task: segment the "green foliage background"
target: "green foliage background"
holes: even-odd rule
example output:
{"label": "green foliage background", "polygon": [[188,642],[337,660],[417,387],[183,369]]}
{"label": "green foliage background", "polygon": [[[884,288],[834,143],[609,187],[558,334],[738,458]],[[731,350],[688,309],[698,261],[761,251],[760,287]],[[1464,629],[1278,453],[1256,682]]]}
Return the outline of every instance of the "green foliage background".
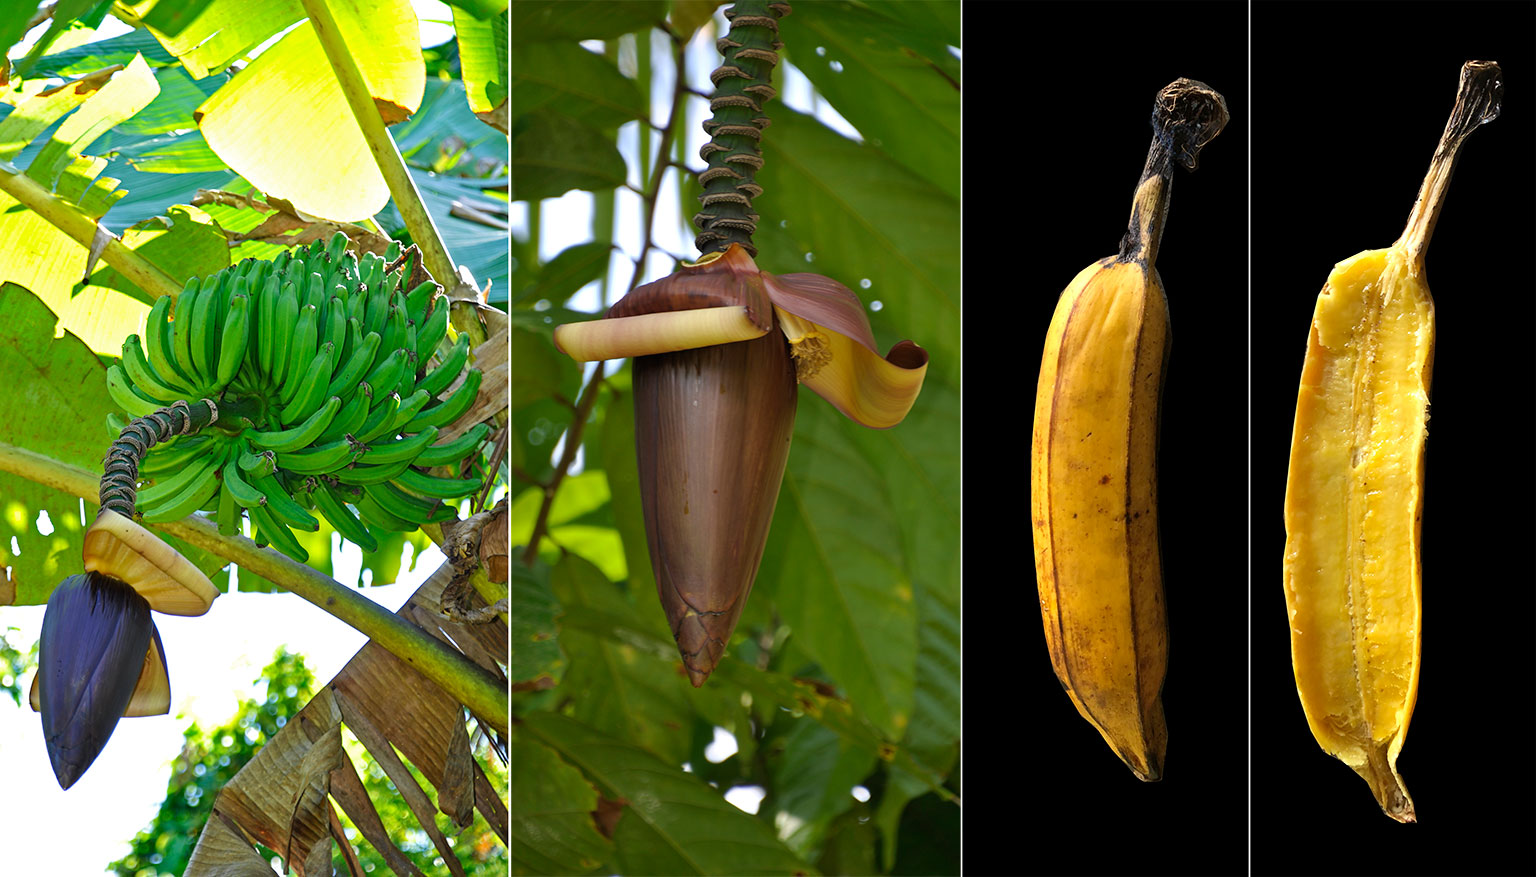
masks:
{"label": "green foliage background", "polygon": [[[584,382],[582,369],[552,348],[551,329],[570,318],[572,296],[595,282],[609,303],[623,293],[633,259],[612,248],[620,185],[647,187],[656,160],[647,136],[639,154],[619,150],[621,127],[669,117],[667,87],[677,64],[660,32],[714,41],[716,3],[518,1],[512,5],[512,198],[529,206],[529,231],[513,234],[514,547],[532,538],[546,488],[558,484],[533,564],[513,572],[513,871],[520,874],[958,873],[960,392],[959,3],[798,0],[780,24],[783,57],[860,133],[856,140],[775,100],[767,106],[757,264],[775,273],[809,270],[838,279],[863,297],[881,350],[910,337],[932,354],[925,387],[907,421],[888,431],[865,430],[803,390],[789,462],[760,574],[726,658],[702,690],[689,687],[655,594],[640,514],[627,364],[611,363],[581,437],[582,467],[561,477],[555,448],[570,429]],[[700,130],[710,67],[687,70],[696,94],[673,113],[680,141],[670,155],[682,217],[697,211]],[[541,259],[541,201],[573,190],[593,193],[594,218],[588,239]],[[759,786],[766,794],[755,817],[723,801],[733,786]],[[718,726],[735,736],[737,753],[717,764],[704,756]],[[579,44],[602,39],[602,52]]]}

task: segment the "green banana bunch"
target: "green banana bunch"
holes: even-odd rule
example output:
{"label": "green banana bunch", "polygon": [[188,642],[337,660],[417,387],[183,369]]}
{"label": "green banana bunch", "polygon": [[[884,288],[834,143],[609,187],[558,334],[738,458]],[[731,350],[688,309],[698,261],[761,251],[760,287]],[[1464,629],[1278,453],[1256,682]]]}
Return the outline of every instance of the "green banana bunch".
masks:
{"label": "green banana bunch", "polygon": [[322,517],[346,538],[372,551],[378,543],[371,530],[408,530],[457,517],[445,501],[476,493],[482,482],[478,450],[492,430],[481,423],[451,441],[437,441],[439,433],[468,413],[479,389],[481,372],[468,366],[468,336],[448,337],[448,303],[431,280],[406,289],[396,243],[386,257],[348,252],[345,234],[265,260],[248,259],[204,278],[192,278],[178,297],[160,297],[150,310],[144,332],[124,339],[121,362],[107,369],[108,393],[128,417],[110,413],[107,426],[114,438],[129,419],[142,417],[179,400],[215,399],[221,414],[206,432],[155,445],[141,461],[137,508],[147,522],[175,520],[200,510],[212,513],[223,533],[239,532],[241,515],[250,517],[255,540],[305,562],[308,554],[291,531],[316,531]]}

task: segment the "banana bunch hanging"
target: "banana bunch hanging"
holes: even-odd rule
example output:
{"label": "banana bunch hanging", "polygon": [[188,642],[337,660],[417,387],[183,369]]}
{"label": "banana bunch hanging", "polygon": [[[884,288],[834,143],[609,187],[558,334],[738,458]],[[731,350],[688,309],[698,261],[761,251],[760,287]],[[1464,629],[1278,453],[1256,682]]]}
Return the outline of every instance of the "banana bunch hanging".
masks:
{"label": "banana bunch hanging", "polygon": [[[193,278],[177,298],[160,297],[148,315],[144,339],[132,334],[124,341],[121,364],[108,369],[108,392],[132,419],[180,401],[215,400],[216,421],[197,434],[181,435],[148,450],[139,463],[136,504],[145,522],[175,521],[199,509],[214,512],[222,533],[237,533],[242,512],[250,516],[257,544],[270,545],[304,563],[308,556],[291,529],[316,531],[323,516],[342,536],[370,551],[377,548],[374,530],[407,531],[456,516],[444,500],[470,495],[480,487],[475,451],[491,430],[482,423],[452,441],[437,442],[439,432],[471,409],[481,381],[481,371],[471,368],[457,387],[446,393],[467,365],[470,338],[460,333],[432,367],[428,361],[448,336],[448,303],[430,279],[405,289],[404,259],[348,253],[344,234],[268,261],[249,259],[202,279]],[[464,463],[457,477],[429,474],[423,469]],[[107,427],[115,438],[127,422],[111,414]]]}
{"label": "banana bunch hanging", "polygon": [[[243,514],[250,514],[257,544],[270,545],[304,563],[308,556],[289,528],[318,531],[317,510],[342,536],[371,551],[378,545],[369,528],[404,531],[457,516],[443,500],[469,495],[480,488],[478,447],[491,429],[482,423],[455,439],[436,442],[440,431],[463,416],[474,403],[482,373],[471,368],[454,387],[470,356],[467,334],[448,342],[448,304],[430,280],[404,288],[406,257],[348,254],[345,236],[270,260],[247,260],[187,285],[178,297],[160,297],[149,314],[144,337],[127,337],[121,363],[107,369],[108,392],[132,419],[108,415],[112,438],[100,487],[101,511],[83,538],[83,573],[68,577],[52,592],[45,613],[30,703],[41,715],[48,756],[61,787],[68,790],[94,762],[121,717],[164,714],[170,703],[166,656],[150,612],[189,616],[206,613],[219,592],[198,568],[134,519],[170,522],[200,510],[214,513],[221,533],[236,534]],[[458,477],[429,474],[423,468],[457,467]]]}

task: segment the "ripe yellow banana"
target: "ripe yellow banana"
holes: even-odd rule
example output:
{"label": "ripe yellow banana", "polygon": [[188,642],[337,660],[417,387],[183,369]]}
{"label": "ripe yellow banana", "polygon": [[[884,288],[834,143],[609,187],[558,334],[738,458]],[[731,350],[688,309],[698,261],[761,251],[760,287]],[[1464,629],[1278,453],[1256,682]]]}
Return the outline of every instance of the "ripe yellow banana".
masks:
{"label": "ripe yellow banana", "polygon": [[1219,132],[1228,119],[1223,98],[1203,83],[1180,79],[1159,92],[1153,118],[1156,134],[1133,204],[1130,228],[1117,254],[1081,271],[1061,296],[1048,333],[1038,386],[1032,442],[1031,493],[1036,568],[1042,616],[1053,668],[1075,706],[1142,781],[1160,780],[1168,738],[1160,696],[1167,663],[1167,630],[1158,539],[1155,468],[1161,391],[1168,343],[1168,312],[1162,284],[1154,263],[1166,215],[1174,162],[1194,169],[1199,149]]}
{"label": "ripe yellow banana", "polygon": [[1414,807],[1396,767],[1415,702],[1420,660],[1420,532],[1427,411],[1434,343],[1434,307],[1424,276],[1424,255],[1462,142],[1473,129],[1498,116],[1501,88],[1497,64],[1469,61],[1463,68],[1457,102],[1402,237],[1391,248],[1365,251],[1336,265],[1317,300],[1298,396],[1285,504],[1286,542],[1284,574],[1296,684],[1310,728],[1321,747],[1363,776],[1385,813],[1399,822],[1415,822]]}

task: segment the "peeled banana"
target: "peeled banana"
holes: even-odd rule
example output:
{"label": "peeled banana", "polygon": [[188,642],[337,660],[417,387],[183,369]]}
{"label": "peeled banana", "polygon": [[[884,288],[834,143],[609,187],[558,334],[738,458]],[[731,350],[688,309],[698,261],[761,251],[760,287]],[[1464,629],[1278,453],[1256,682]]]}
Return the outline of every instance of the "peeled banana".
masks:
{"label": "peeled banana", "polygon": [[1336,265],[1317,300],[1298,395],[1285,503],[1286,540],[1284,575],[1296,685],[1310,728],[1323,750],[1345,762],[1365,779],[1385,814],[1400,822],[1416,822],[1415,809],[1396,767],[1415,702],[1420,665],[1420,545],[1425,441],[1435,331],[1434,306],[1424,275],[1424,256],[1462,143],[1474,129],[1498,116],[1502,90],[1499,66],[1490,62],[1469,62],[1463,67],[1456,104],[1402,236],[1390,248],[1365,251]]}
{"label": "peeled banana", "polygon": [[1162,283],[1154,264],[1164,224],[1175,161],[1193,170],[1201,147],[1220,132],[1228,117],[1223,97],[1202,83],[1181,78],[1158,93],[1152,122],[1156,133],[1135,197],[1129,228],[1118,253],[1082,270],[1061,295],[1046,340],[1037,393],[1032,441],[1031,491],[1036,573],[1043,621],[1053,669],[1072,702],[1140,780],[1161,779],[1168,738],[1160,694],[1167,664],[1168,640],[1158,537],[1155,469],[1162,384],[1168,347],[1168,311]]}
{"label": "peeled banana", "polygon": [[[108,392],[131,419],[146,416],[177,401],[215,400],[221,414],[205,434],[151,446],[139,465],[138,512],[149,521],[174,520],[200,509],[215,510],[222,530],[232,531],[243,513],[252,517],[258,539],[302,560],[307,555],[288,528],[315,530],[315,494],[324,495],[323,515],[343,522],[343,535],[364,545],[377,545],[362,524],[385,530],[412,529],[453,515],[442,501],[474,493],[480,482],[473,472],[488,429],[473,429],[463,437],[434,445],[438,433],[470,410],[479,388],[480,372],[468,367],[468,337],[447,344],[448,304],[430,280],[402,290],[402,271],[374,253],[353,256],[344,233],[269,261],[248,259],[205,278],[192,278],[177,299],[162,298],[151,308],[144,334],[125,340],[122,364],[107,369]],[[371,501],[358,506],[362,497],[320,487],[364,480],[395,482],[378,486]],[[452,463],[455,471],[443,476],[415,469]],[[340,498],[344,495],[357,506],[357,517]]]}

